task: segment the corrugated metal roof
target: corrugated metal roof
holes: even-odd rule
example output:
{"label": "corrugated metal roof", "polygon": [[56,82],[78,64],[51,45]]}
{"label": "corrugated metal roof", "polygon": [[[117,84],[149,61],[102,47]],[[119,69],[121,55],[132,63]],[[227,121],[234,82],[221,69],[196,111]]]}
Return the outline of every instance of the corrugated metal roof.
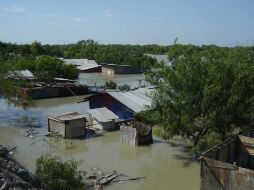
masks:
{"label": "corrugated metal roof", "polygon": [[32,71],[26,70],[18,70],[14,72],[20,77],[25,78],[34,78],[34,75],[30,72]]}
{"label": "corrugated metal roof", "polygon": [[77,112],[67,112],[62,114],[50,116],[47,118],[59,121],[75,120],[76,119],[86,118],[86,116],[81,114]]}
{"label": "corrugated metal roof", "polygon": [[85,70],[93,68],[100,67],[100,65],[99,65],[94,61],[96,60],[80,59],[63,59],[63,61],[67,64],[71,64],[77,66],[77,69],[82,70],[82,71]]}
{"label": "corrugated metal roof", "polygon": [[115,114],[109,110],[105,107],[101,107],[103,108],[90,109],[86,111],[93,116],[97,120],[101,122],[105,122],[112,121],[114,119],[118,119],[119,117]]}
{"label": "corrugated metal roof", "polygon": [[139,89],[134,91],[122,92],[108,92],[109,96],[110,95],[132,110],[135,112],[139,112],[146,109],[148,107],[146,106],[151,106],[152,102],[151,94],[153,90],[154,89],[145,88],[141,88]]}

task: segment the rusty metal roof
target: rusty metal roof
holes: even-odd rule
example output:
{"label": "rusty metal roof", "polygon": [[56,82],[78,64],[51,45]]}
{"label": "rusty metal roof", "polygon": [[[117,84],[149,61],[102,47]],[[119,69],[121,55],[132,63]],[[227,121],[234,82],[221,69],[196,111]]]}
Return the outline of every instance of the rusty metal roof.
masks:
{"label": "rusty metal roof", "polygon": [[60,121],[64,121],[73,120],[77,119],[86,118],[86,116],[81,114],[77,112],[65,112],[67,113],[63,113],[58,115],[49,116],[48,118],[53,120]]}

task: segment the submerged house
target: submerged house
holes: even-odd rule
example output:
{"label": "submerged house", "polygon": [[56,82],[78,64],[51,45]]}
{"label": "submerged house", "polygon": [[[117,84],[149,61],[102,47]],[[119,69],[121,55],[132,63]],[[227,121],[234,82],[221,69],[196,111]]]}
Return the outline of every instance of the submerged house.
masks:
{"label": "submerged house", "polygon": [[14,70],[16,71],[9,72],[9,73],[8,77],[11,78],[25,80],[33,80],[34,78],[34,76],[30,70]]}
{"label": "submerged house", "polygon": [[132,91],[123,92],[113,91],[102,93],[97,94],[92,98],[89,101],[89,105],[91,109],[105,107],[111,111],[118,116],[120,120],[129,120],[133,118],[133,114],[136,112],[140,112],[140,111],[148,109],[148,107],[152,105],[152,100],[151,95],[154,90],[154,87],[147,87],[145,88],[140,88],[136,90]]}
{"label": "submerged house", "polygon": [[98,65],[95,60],[81,59],[61,59],[67,64],[75,65],[78,70],[83,73],[88,73],[101,72],[101,65]]}
{"label": "submerged house", "polygon": [[254,130],[249,130],[240,133],[240,134],[230,137],[222,143],[217,145],[211,149],[201,155],[200,159],[201,163],[201,171],[200,175],[201,181],[201,190],[250,190],[254,189]]}
{"label": "submerged house", "polygon": [[152,131],[152,127],[145,125],[140,122],[135,122],[130,125],[122,125],[120,126],[121,140],[122,143],[132,145],[149,145],[153,143]]}
{"label": "submerged house", "polygon": [[144,73],[144,69],[142,67],[134,65],[127,65],[113,64],[104,63],[100,64],[102,65],[102,71],[103,73],[116,74],[140,74]]}
{"label": "submerged house", "polygon": [[87,121],[86,116],[82,115],[77,112],[67,112],[69,113],[65,113],[57,115],[49,116],[48,119],[48,132],[61,136],[64,138],[73,139],[71,138],[76,138],[85,137],[86,129],[86,125]]}
{"label": "submerged house", "polygon": [[93,127],[96,128],[103,130],[114,129],[115,127],[115,122],[119,117],[115,114],[106,108],[107,107],[103,107],[101,108],[90,109],[86,111],[89,113],[88,121],[88,125]]}
{"label": "submerged house", "polygon": [[30,87],[18,87],[17,89],[17,93],[19,97],[24,98],[30,98],[35,100],[39,99],[43,99],[61,97],[74,96],[81,95],[85,95],[89,93],[89,87],[87,86],[71,83],[56,83],[58,84],[50,85],[52,86],[46,85]]}

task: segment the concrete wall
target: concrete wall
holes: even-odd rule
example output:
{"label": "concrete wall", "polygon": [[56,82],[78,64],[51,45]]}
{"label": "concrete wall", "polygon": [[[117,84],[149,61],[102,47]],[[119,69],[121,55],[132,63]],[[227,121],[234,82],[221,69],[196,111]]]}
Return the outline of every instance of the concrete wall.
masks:
{"label": "concrete wall", "polygon": [[86,124],[86,120],[83,118],[79,119],[78,119],[62,122],[49,119],[49,132],[51,132],[54,134],[56,134],[65,138],[75,138],[84,137],[85,135]]}
{"label": "concrete wall", "polygon": [[70,120],[70,121],[66,123],[66,137],[64,138],[76,138],[85,137],[86,124],[86,120],[84,118],[80,119]]}
{"label": "concrete wall", "polygon": [[136,145],[138,144],[137,131],[136,129],[131,127],[125,126],[120,126],[121,140],[121,142],[125,144]]}
{"label": "concrete wall", "polygon": [[53,120],[49,119],[49,132],[53,132],[51,133],[56,134],[60,136],[65,137],[65,124],[64,122],[60,122]]}

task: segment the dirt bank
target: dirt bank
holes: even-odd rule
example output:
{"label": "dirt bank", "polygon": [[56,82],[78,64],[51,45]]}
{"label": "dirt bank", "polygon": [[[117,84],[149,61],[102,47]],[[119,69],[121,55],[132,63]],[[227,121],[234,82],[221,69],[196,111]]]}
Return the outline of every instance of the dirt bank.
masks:
{"label": "dirt bank", "polygon": [[35,188],[35,179],[33,175],[26,169],[24,168],[16,161],[11,157],[15,148],[11,149],[7,149],[7,148],[0,145],[0,190],[2,190],[12,189],[19,190],[28,189],[35,190],[39,188]]}

